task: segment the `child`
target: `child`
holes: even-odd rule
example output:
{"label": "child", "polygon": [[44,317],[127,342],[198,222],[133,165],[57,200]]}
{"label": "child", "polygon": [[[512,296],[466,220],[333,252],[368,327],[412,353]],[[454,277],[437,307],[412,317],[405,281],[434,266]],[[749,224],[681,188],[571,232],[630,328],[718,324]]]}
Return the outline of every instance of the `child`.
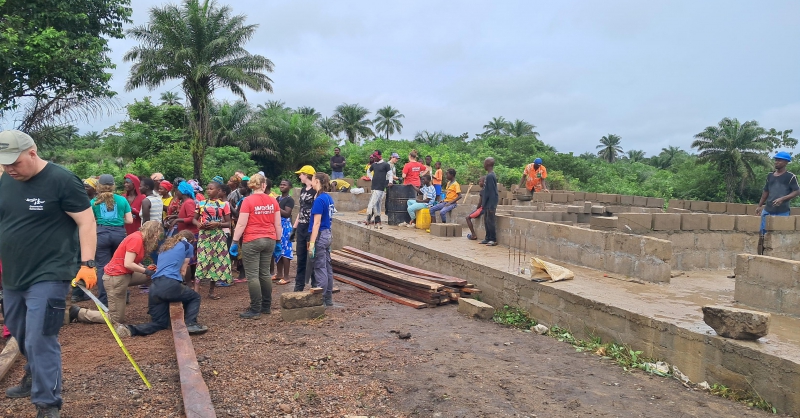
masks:
{"label": "child", "polygon": [[317,193],[311,211],[311,222],[308,228],[311,235],[308,243],[309,257],[313,260],[314,272],[316,279],[323,290],[323,302],[326,307],[332,307],[333,274],[330,251],[332,241],[331,226],[331,219],[334,212],[334,202],[330,194],[330,180],[328,175],[324,173],[315,173],[312,182],[312,186]]}
{"label": "child", "polygon": [[486,234],[485,239],[480,243],[489,246],[497,246],[496,227],[496,209],[499,201],[499,197],[497,183],[497,178],[494,172],[494,168],[495,162],[494,158],[489,157],[484,160],[484,168],[487,172],[485,179],[481,197],[481,204],[484,214],[484,223]]}
{"label": "child", "polygon": [[215,294],[215,285],[227,286],[232,282],[231,267],[227,242],[228,237],[222,228],[230,228],[231,211],[222,188],[224,181],[221,176],[216,176],[207,186],[206,191],[207,199],[197,203],[197,209],[193,222],[199,229],[197,248],[197,265],[194,289],[198,292],[200,281],[206,279],[210,280],[209,291],[209,298],[217,301],[220,297]]}
{"label": "child", "polygon": [[451,168],[446,171],[446,179],[448,183],[445,195],[444,201],[430,208],[431,220],[432,223],[436,223],[436,218],[435,216],[436,212],[441,212],[441,219],[442,223],[447,223],[446,214],[456,208],[461,195],[461,189],[459,183],[455,180],[456,174],[456,170]]}
{"label": "child", "polygon": [[[466,223],[470,231],[471,232],[467,235],[467,239],[472,240],[477,240],[477,234],[475,233],[472,220],[477,218],[481,216],[483,208],[482,203],[484,193],[483,189],[479,192],[480,198],[479,202],[475,211],[469,214],[466,218]],[[479,180],[478,184],[482,189],[485,184],[485,176],[482,176]]]}
{"label": "child", "polygon": [[[407,210],[412,220],[405,226],[414,227],[416,223],[416,211],[425,208],[429,208],[434,205],[436,199],[435,190],[431,183],[431,175],[423,175],[421,178],[423,185],[419,191],[422,196],[420,200],[411,199],[407,201]],[[403,227],[403,224],[399,225]]]}
{"label": "child", "polygon": [[283,285],[288,284],[289,270],[293,252],[291,236],[293,231],[291,217],[294,205],[294,201],[290,194],[292,186],[289,180],[281,180],[279,187],[282,195],[277,198],[281,216],[282,233],[280,245],[276,247],[276,252],[274,253],[273,262],[277,264],[276,274],[277,278],[277,285]]}
{"label": "child", "polygon": [[432,183],[436,192],[436,201],[441,201],[444,197],[442,193],[442,183],[443,173],[441,167],[441,162],[437,161],[435,164],[435,171],[432,177]]}

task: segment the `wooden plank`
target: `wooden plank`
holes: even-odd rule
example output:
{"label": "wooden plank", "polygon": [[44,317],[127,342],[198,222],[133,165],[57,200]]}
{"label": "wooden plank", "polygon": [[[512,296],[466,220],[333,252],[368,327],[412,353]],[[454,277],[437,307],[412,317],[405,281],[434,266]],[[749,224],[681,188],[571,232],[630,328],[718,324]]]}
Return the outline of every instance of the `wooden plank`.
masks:
{"label": "wooden plank", "polygon": [[17,341],[12,336],[7,341],[5,346],[0,355],[0,380],[2,380],[14,364],[19,356],[20,353]]}
{"label": "wooden plank", "polygon": [[179,371],[184,407],[187,418],[215,418],[216,414],[210,396],[208,388],[203,378],[184,319],[184,311],[181,303],[170,303],[170,310],[171,323]]}
{"label": "wooden plank", "polygon": [[368,292],[398,303],[418,309],[424,308],[428,306],[428,304],[400,296],[362,282],[353,278],[341,275],[334,275],[334,279],[353,286]]}
{"label": "wooden plank", "polygon": [[442,290],[443,285],[429,280],[420,279],[404,273],[399,273],[383,268],[373,266],[333,254],[332,253],[331,257],[333,265],[344,267],[350,270],[363,272],[382,279],[389,282],[401,283],[405,286],[436,291]]}
{"label": "wooden plank", "polygon": [[351,277],[394,294],[398,294],[404,297],[431,304],[438,304],[441,295],[437,292],[427,291],[404,287],[377,279],[367,274],[346,269],[334,266],[334,273],[341,274]]}
{"label": "wooden plank", "polygon": [[400,270],[405,272],[422,276],[430,280],[444,285],[462,287],[467,285],[467,281],[456,277],[437,273],[422,269],[417,268],[388,259],[368,252],[362,251],[354,247],[346,246],[342,250],[359,256],[365,259],[380,263],[392,268]]}
{"label": "wooden plank", "polygon": [[352,253],[338,250],[331,253],[338,256],[343,257],[359,262],[367,264],[384,269],[400,273],[406,274],[419,279],[431,281],[439,283],[432,278],[394,268],[377,262],[366,259],[359,255]]}

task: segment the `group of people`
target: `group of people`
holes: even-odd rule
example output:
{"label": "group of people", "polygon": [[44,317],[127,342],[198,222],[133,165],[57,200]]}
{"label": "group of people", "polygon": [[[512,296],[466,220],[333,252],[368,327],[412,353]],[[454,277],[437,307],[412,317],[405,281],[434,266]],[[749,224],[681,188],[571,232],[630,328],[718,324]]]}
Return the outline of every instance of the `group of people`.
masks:
{"label": "group of people", "polygon": [[[329,176],[306,165],[296,172],[302,185],[298,217],[290,221],[295,203],[291,196],[292,181],[283,179],[279,184],[280,194],[271,192],[272,184],[261,172],[248,176],[240,171],[226,181],[217,175],[203,189],[197,181],[178,178],[171,182],[158,172],[149,177],[126,174],[119,195],[116,180],[110,173],[81,180],[67,169],[40,159],[34,139],[20,131],[0,131],[0,164],[3,170],[0,180],[0,260],[2,271],[4,322],[27,361],[20,385],[7,389],[6,396],[14,398],[30,397],[37,409],[37,417],[59,417],[61,404],[61,351],[57,336],[62,325],[71,322],[106,322],[98,311],[68,305],[88,297],[81,289],[97,293],[96,298],[108,307],[108,316],[121,336],[148,335],[169,327],[169,303],[182,302],[188,331],[194,335],[209,330],[198,322],[201,284],[208,282],[208,298],[219,299],[216,288],[246,281],[251,304],[238,316],[252,320],[271,312],[273,281],[287,285],[295,241],[297,258],[294,290],[302,291],[310,280],[312,287],[322,287],[325,306],[332,307],[333,275],[330,254],[332,240],[331,219],[335,211]],[[124,322],[129,290],[134,285],[148,292],[149,323],[132,325]]]}

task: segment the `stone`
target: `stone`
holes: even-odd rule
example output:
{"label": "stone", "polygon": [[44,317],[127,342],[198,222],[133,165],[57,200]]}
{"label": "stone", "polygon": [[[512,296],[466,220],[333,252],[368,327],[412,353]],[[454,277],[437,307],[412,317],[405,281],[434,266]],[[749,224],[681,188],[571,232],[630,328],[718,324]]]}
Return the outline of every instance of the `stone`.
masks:
{"label": "stone", "polygon": [[716,214],[709,214],[708,217],[709,224],[708,229],[714,231],[730,231],[734,230],[736,218],[732,215]]}
{"label": "stone", "polygon": [[704,322],[716,331],[721,337],[743,340],[755,340],[765,336],[769,333],[770,314],[756,311],[719,306],[706,306],[702,308],[704,316]]}
{"label": "stone", "polygon": [[323,294],[321,293],[301,291],[302,292],[288,292],[281,294],[281,305],[282,309],[292,309],[319,306],[323,306]]}
{"label": "stone", "polygon": [[300,320],[304,320],[315,319],[325,314],[325,310],[324,306],[314,306],[310,307],[291,309],[281,309],[281,315],[282,319],[286,322],[290,322]]}
{"label": "stone", "polygon": [[708,230],[708,215],[701,213],[686,213],[681,215],[681,230]]}
{"label": "stone", "polygon": [[492,306],[475,299],[465,298],[458,298],[458,312],[466,315],[470,317],[487,320],[493,317],[495,310]]}
{"label": "stone", "polygon": [[547,334],[549,331],[548,327],[545,326],[541,324],[537,324],[536,326],[532,327],[531,331],[532,330],[538,334],[541,335]]}
{"label": "stone", "polygon": [[633,206],[640,207],[646,207],[647,205],[647,199],[646,197],[638,196],[634,196],[633,199]]}
{"label": "stone", "polygon": [[448,227],[447,229],[447,224],[439,223],[432,223],[430,226],[430,231],[431,235],[436,236],[443,237],[447,237]]}
{"label": "stone", "polygon": [[591,214],[602,214],[606,212],[605,206],[591,206]]}
{"label": "stone", "polygon": [[711,213],[725,213],[727,210],[727,203],[723,202],[708,202],[708,212]]}
{"label": "stone", "polygon": [[676,213],[658,213],[653,215],[653,220],[652,229],[655,231],[673,231],[680,230],[681,222],[681,215]]}

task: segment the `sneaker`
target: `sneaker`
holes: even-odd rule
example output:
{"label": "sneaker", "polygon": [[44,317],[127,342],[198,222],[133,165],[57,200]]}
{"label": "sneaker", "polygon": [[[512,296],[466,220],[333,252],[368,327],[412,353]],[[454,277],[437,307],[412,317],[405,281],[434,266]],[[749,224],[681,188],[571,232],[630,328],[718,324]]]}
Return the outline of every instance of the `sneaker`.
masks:
{"label": "sneaker", "polygon": [[119,337],[123,338],[132,336],[132,333],[129,326],[123,324],[119,324],[115,326],[115,330]]}
{"label": "sneaker", "polygon": [[190,335],[202,334],[208,331],[208,327],[206,326],[195,323],[187,325],[187,330]]}
{"label": "sneaker", "polygon": [[406,224],[406,227],[411,228],[415,228],[416,226],[416,224],[412,222],[413,223],[410,223]]}
{"label": "sneaker", "polygon": [[50,406],[37,404],[37,413],[36,418],[60,418],[60,411],[59,407],[55,406]]}
{"label": "sneaker", "polygon": [[497,246],[497,242],[493,241],[490,241],[485,245],[490,246]]}
{"label": "sneaker", "polygon": [[18,386],[13,387],[6,389],[6,397],[11,398],[23,398],[31,396],[32,381],[32,377],[29,371],[26,370]]}
{"label": "sneaker", "polygon": [[84,294],[80,295],[73,294],[70,299],[71,303],[77,303],[90,300],[88,296]]}
{"label": "sneaker", "polygon": [[248,310],[242,313],[239,314],[240,318],[247,319],[256,319],[260,318],[261,313],[259,312],[248,309]]}
{"label": "sneaker", "polygon": [[77,322],[78,318],[78,315],[80,311],[81,307],[76,305],[72,305],[69,310],[69,322]]}
{"label": "sneaker", "polygon": [[491,241],[489,241],[485,239],[481,241],[480,240],[479,244],[483,244],[484,245],[489,243]]}
{"label": "sneaker", "polygon": [[271,314],[271,308],[262,308],[260,312],[262,314]]}

